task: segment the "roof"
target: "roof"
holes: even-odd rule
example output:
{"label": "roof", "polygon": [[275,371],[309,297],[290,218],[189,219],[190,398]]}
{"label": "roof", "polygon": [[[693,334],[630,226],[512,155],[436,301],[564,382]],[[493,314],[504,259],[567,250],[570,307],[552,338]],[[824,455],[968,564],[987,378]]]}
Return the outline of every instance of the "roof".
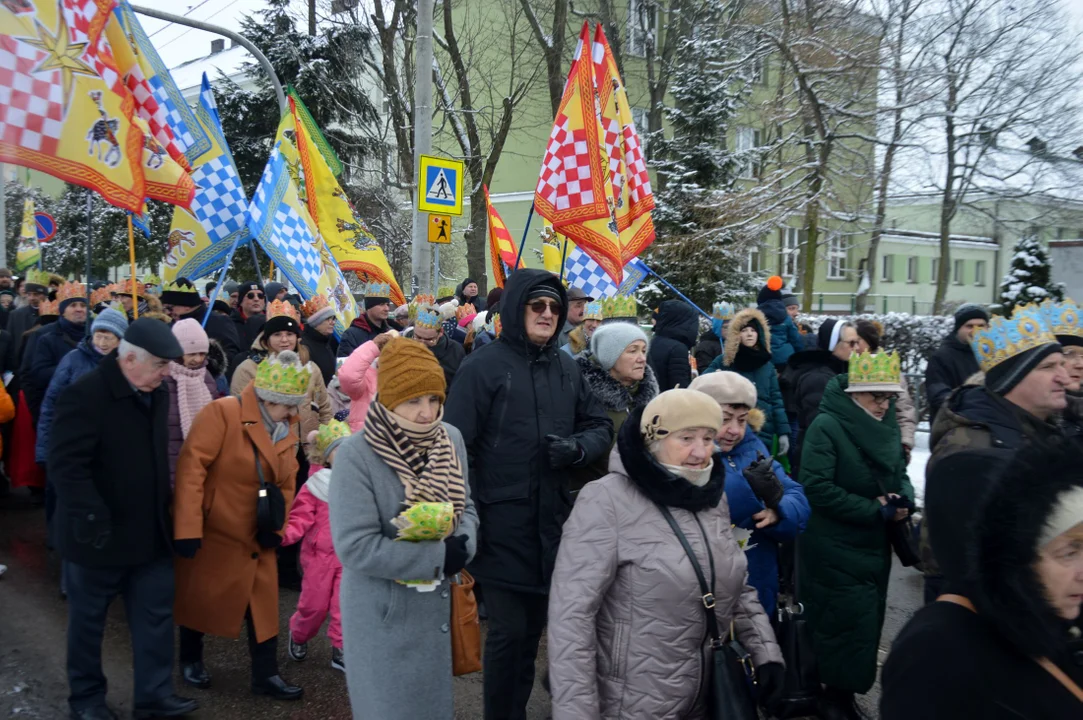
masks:
{"label": "roof", "polygon": [[189,61],[169,70],[177,86],[186,98],[198,94],[202,81],[202,77],[205,72],[213,85],[218,81],[220,72],[229,77],[242,86],[247,86],[251,81],[244,76],[243,65],[255,61],[245,48],[235,45],[222,51]]}

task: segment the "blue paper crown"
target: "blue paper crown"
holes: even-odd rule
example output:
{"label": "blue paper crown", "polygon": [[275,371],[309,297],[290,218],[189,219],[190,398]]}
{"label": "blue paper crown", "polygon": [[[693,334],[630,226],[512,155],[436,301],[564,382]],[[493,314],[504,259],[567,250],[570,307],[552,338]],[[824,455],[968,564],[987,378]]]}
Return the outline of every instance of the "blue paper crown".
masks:
{"label": "blue paper crown", "polygon": [[603,320],[604,316],[602,302],[589,302],[586,306],[584,314],[584,319]]}
{"label": "blue paper crown", "polygon": [[391,293],[390,288],[390,284],[384,283],[371,282],[366,286],[365,293],[366,297],[373,298],[389,298]]}
{"label": "blue paper crown", "polygon": [[735,309],[733,303],[722,301],[724,302],[717,302],[713,304],[712,314],[714,318],[724,320],[732,319],[735,313]]}
{"label": "blue paper crown", "polygon": [[1010,318],[1000,317],[993,317],[987,328],[976,331],[971,342],[971,348],[982,372],[986,372],[1007,360],[1030,350],[1057,343],[1057,339],[1050,328],[1044,312],[1036,305],[1025,305],[1017,308]]}
{"label": "blue paper crown", "polygon": [[1054,302],[1047,300],[1041,304],[1041,309],[1053,334],[1059,337],[1063,336],[1083,339],[1083,325],[1081,321],[1083,310],[1072,300],[1067,297],[1064,301]]}
{"label": "blue paper crown", "polygon": [[442,319],[438,310],[431,308],[423,308],[418,310],[417,316],[415,322],[415,328],[423,328],[437,330],[441,328],[442,323]]}

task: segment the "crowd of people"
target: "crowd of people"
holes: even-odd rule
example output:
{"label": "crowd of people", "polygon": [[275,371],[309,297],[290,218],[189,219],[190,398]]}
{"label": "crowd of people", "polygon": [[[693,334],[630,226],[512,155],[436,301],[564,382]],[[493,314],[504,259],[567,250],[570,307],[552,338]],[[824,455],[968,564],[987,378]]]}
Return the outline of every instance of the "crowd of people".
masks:
{"label": "crowd of people", "polygon": [[[302,663],[326,621],[332,667],[344,673],[354,718],[454,718],[452,594],[468,570],[486,623],[482,663],[485,720],[524,720],[537,675],[543,676],[555,719],[721,718],[720,657],[742,657],[743,677],[727,689],[771,714],[800,686],[793,645],[776,639],[785,615],[801,608],[818,674],[810,712],[825,720],[863,719],[857,699],[877,681],[892,559],[923,571],[926,603],[899,635],[882,670],[881,717],[1068,718],[1083,711],[1083,643],[1079,616],[1083,595],[1083,311],[1070,301],[1018,308],[1009,318],[966,304],[924,372],[932,451],[921,518],[908,468],[918,418],[899,355],[884,346],[884,329],[868,319],[827,318],[815,330],[800,322],[798,301],[772,276],[748,309],[718,301],[708,317],[683,300],[662,301],[644,325],[633,297],[594,298],[543,270],[519,269],[484,298],[471,277],[445,298],[421,295],[394,309],[387,284],[366,285],[361,315],[343,329],[327,297],[300,299],[279,283],[228,283],[218,291],[183,280],[159,289],[137,282],[94,288],[33,272],[16,288],[11,272],[0,269],[0,356],[9,375],[0,391],[0,422],[11,422],[4,461],[12,486],[27,486],[44,503],[49,542],[62,559],[58,585],[69,605],[66,664],[74,720],[110,720],[100,651],[109,605],[121,595],[132,640],[135,718],[181,717],[198,709],[198,699],[176,693],[174,667],[187,687],[213,692],[216,669],[204,662],[204,636],[248,639],[251,692],[285,702],[305,696],[279,665],[279,587],[299,584],[300,597],[286,624],[286,657]],[[535,667],[542,636],[547,633],[548,668]]]}

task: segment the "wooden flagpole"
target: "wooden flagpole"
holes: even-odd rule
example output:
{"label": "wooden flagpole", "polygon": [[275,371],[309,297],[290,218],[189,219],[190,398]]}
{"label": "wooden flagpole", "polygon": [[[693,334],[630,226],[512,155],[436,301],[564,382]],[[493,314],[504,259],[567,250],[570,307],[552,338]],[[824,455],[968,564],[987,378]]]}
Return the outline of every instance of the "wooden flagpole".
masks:
{"label": "wooden flagpole", "polygon": [[127,217],[129,246],[130,266],[133,297],[133,319],[139,319],[139,293],[136,285],[137,281],[136,274],[136,258],[132,217],[129,213]]}

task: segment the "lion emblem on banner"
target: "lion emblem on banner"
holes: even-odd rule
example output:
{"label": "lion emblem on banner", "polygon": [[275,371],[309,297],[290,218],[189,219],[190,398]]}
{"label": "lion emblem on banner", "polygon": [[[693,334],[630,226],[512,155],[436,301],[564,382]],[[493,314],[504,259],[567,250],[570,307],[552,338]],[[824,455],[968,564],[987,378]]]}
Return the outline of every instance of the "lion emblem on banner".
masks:
{"label": "lion emblem on banner", "polygon": [[173,229],[169,234],[167,238],[167,247],[164,260],[165,264],[172,268],[176,268],[180,258],[186,258],[185,245],[196,248],[195,232],[177,229]]}

